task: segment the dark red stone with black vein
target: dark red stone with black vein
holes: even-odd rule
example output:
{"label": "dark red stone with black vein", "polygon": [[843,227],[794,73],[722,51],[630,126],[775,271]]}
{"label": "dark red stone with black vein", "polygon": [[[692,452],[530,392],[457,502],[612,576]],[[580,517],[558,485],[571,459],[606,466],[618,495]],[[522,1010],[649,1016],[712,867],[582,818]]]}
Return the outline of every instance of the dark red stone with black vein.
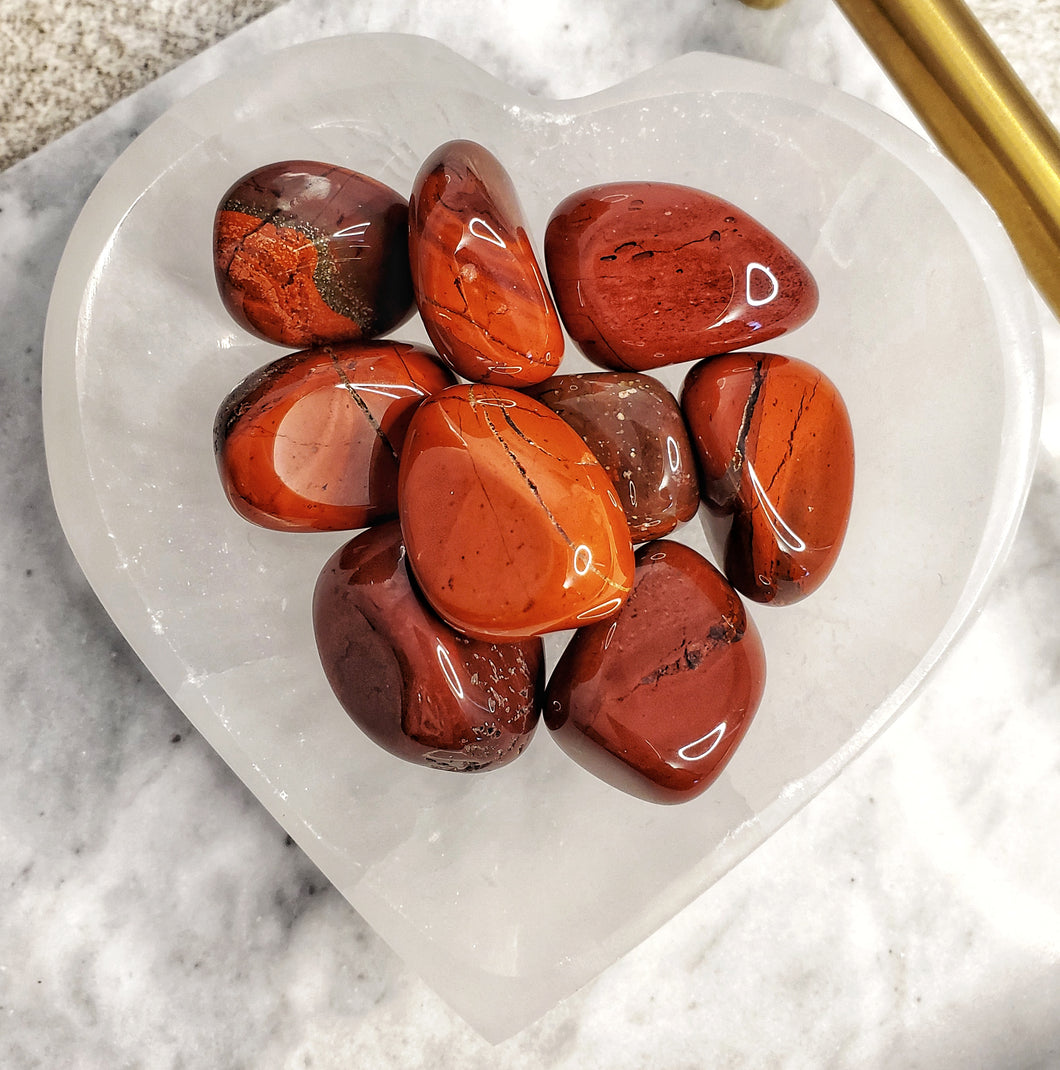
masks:
{"label": "dark red stone with black vein", "polygon": [[577,630],[559,661],[546,688],[545,719],[556,740],[571,757],[605,781],[629,793],[654,802],[676,803],[697,797],[717,778],[744,736],[760,703],[766,679],[763,645],[736,592],[707,560],[686,545],[661,539],[638,549],[634,587],[626,603],[614,618]]}

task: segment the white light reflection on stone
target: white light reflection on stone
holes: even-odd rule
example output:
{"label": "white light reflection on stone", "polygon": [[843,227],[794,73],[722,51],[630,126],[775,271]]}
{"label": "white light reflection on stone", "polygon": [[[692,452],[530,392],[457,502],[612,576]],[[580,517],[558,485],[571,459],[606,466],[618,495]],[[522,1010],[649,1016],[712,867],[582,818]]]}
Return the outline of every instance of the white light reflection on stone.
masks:
{"label": "white light reflection on stone", "polygon": [[727,722],[722,722],[705,735],[681,747],[677,752],[678,756],[685,761],[698,761],[709,756],[722,740],[727,729]]}
{"label": "white light reflection on stone", "polygon": [[623,598],[615,596],[599,605],[583,611],[577,615],[576,619],[581,620],[593,620],[597,618],[605,617],[622,605]]}
{"label": "white light reflection on stone", "polygon": [[668,461],[671,472],[675,474],[679,471],[680,461],[680,451],[679,446],[675,439],[671,436],[667,436],[667,453]]}
{"label": "white light reflection on stone", "polygon": [[366,237],[366,233],[372,224],[369,220],[365,222],[360,222],[339,230],[334,233],[333,237],[338,238],[355,240],[361,244],[367,244]]}
{"label": "white light reflection on stone", "polygon": [[487,241],[499,248],[505,249],[506,245],[504,241],[497,233],[488,222],[480,217],[475,217],[469,222],[468,229],[473,236]]}
{"label": "white light reflection on stone", "polygon": [[588,572],[592,565],[592,553],[589,547],[581,543],[576,549],[574,554],[573,565],[575,571],[579,576],[583,576]]}
{"label": "white light reflection on stone", "polygon": [[457,699],[464,699],[463,687],[449,656],[448,652],[440,642],[436,646],[437,659],[451,691]]}
{"label": "white light reflection on stone", "polygon": [[[752,262],[747,265],[745,285],[747,303],[754,307],[759,307],[770,303],[776,298],[779,292],[779,282],[767,266],[756,262]],[[752,278],[755,271],[763,273],[769,280],[771,284],[770,292],[766,297],[758,299],[751,296]]]}
{"label": "white light reflection on stone", "polygon": [[770,500],[758,477],[753,465],[745,459],[745,465],[754,490],[757,497],[762,504],[763,511],[779,545],[785,550],[792,553],[798,553],[807,549],[806,544],[791,528],[780,515]]}
{"label": "white light reflection on stone", "polygon": [[485,407],[514,408],[520,403],[514,398],[506,397],[492,397],[471,393],[469,400],[472,407],[480,406]]}

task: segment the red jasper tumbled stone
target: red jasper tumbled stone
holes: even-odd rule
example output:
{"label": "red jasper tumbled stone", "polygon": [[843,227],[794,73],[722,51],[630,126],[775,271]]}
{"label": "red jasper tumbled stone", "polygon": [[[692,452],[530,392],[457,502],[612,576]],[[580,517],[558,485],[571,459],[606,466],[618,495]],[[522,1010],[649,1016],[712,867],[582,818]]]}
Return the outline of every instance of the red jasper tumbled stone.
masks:
{"label": "red jasper tumbled stone", "polygon": [[360,533],[331,557],[318,576],[313,603],[313,622],[319,656],[328,681],[350,718],[375,742],[404,760],[435,768],[470,772],[497,768],[516,758],[529,743],[539,718],[544,666],[543,647],[540,638],[494,646],[459,635],[436,617],[410,581],[398,522],[394,521]]}
{"label": "red jasper tumbled stone", "polygon": [[453,627],[474,638],[507,640],[575,627],[612,614],[626,598],[633,578],[633,554],[627,521],[608,475],[575,431],[547,407],[515,390],[479,384],[454,386],[428,399],[415,413],[406,436],[399,472],[399,513],[412,571],[431,606]]}
{"label": "red jasper tumbled stone", "polygon": [[239,324],[259,337],[294,348],[373,338],[402,323],[412,313],[413,301],[407,251],[408,203],[389,187],[369,177],[338,166],[312,161],[284,161],[262,167],[240,178],[220,200],[214,227],[214,260],[217,283],[223,303]]}
{"label": "red jasper tumbled stone", "polygon": [[545,691],[545,719],[559,745],[580,764],[613,786],[653,802],[674,803],[697,797],[717,778],[745,734],[760,703],[765,683],[765,657],[760,637],[735,591],[707,560],[685,545],[662,539],[639,548],[634,590],[615,618],[577,631],[559,660]]}
{"label": "red jasper tumbled stone", "polygon": [[564,347],[562,329],[530,239],[514,185],[499,161],[483,147],[470,141],[452,141],[438,148],[424,163],[414,183],[410,206],[409,254],[417,303],[427,333],[440,355],[465,379],[518,388],[545,379],[559,367]]}
{"label": "red jasper tumbled stone", "polygon": [[415,409],[425,398],[453,384],[455,377],[426,350],[406,343],[378,341],[322,347],[284,356],[251,374],[229,394],[218,410],[214,432],[215,454],[223,487],[232,506],[246,519],[261,526],[284,531],[322,531],[355,529],[394,515],[397,510],[397,466],[406,430]]}
{"label": "red jasper tumbled stone", "polygon": [[681,400],[699,462],[701,494],[717,520],[708,527],[723,545],[723,569],[738,591],[758,602],[782,605],[796,602],[817,589],[836,563],[845,535],[852,502],[855,469],[853,434],[845,404],[833,383],[810,363],[781,356],[754,352],[715,357],[695,365],[686,378]]}
{"label": "red jasper tumbled stone", "polygon": [[612,479],[624,509],[634,543],[665,536],[696,513],[700,501],[693,456],[680,408],[674,396],[655,378],[637,373],[604,372],[555,376],[527,391],[562,417],[582,437]]}
{"label": "red jasper tumbled stone", "polygon": [[809,269],[775,235],[741,209],[709,193],[679,185],[651,182],[625,182],[600,185],[570,195],[554,210],[545,234],[545,261],[555,300],[565,327],[588,358],[600,366],[622,370],[648,370],[752,345],[798,327],[814,313],[819,293]]}

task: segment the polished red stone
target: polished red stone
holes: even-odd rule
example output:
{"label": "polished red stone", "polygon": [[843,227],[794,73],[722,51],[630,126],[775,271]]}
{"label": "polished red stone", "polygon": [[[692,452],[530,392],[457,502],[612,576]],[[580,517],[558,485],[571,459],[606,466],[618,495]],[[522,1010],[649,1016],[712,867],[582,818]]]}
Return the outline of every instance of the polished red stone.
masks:
{"label": "polished red stone", "polygon": [[680,408],[675,398],[658,380],[638,373],[598,373],[558,375],[526,391],[557,413],[578,432],[611,477],[626,514],[634,543],[669,535],[677,525],[694,517],[700,501],[694,460]]}
{"label": "polished red stone", "polygon": [[708,193],[683,186],[652,182],[621,182],[593,187],[569,196],[554,210],[545,234],[545,260],[556,303],[567,331],[590,360],[602,367],[645,371],[752,345],[796,328],[811,316],[818,302],[817,287],[807,267],[772,233],[739,208]]}
{"label": "polished red stone", "polygon": [[327,678],[345,711],[371,739],[392,753],[414,763],[442,769],[471,772],[495,768],[510,762],[525,749],[538,722],[543,685],[544,657],[541,639],[494,645],[460,636],[435,616],[410,581],[398,522],[394,521],[360,533],[332,556],[319,575],[313,599],[313,622],[319,655]]}
{"label": "polished red stone", "polygon": [[344,168],[311,161],[286,161],[259,168],[237,181],[220,200],[214,227],[214,265],[219,291],[225,306],[242,327],[268,340],[295,348],[372,338],[402,323],[413,311],[413,299],[407,252],[408,203],[385,184]]}
{"label": "polished red stone", "polygon": [[762,698],[765,681],[765,657],[760,637],[735,591],[706,559],[684,544],[661,540],[641,547],[636,556],[637,570],[633,592],[615,618],[577,631],[553,671],[545,696],[545,721],[564,750],[590,771],[623,791],[659,803],[681,802],[698,796],[716,779],[745,734]]}
{"label": "polished red stone", "polygon": [[424,163],[414,183],[410,207],[409,251],[416,299],[427,333],[440,355],[465,379],[518,388],[545,379],[559,367],[563,352],[563,332],[537,260],[513,183],[499,161],[481,146],[469,141],[452,141],[440,147]]}
{"label": "polished red stone", "polygon": [[710,527],[723,548],[724,573],[739,591],[758,602],[793,603],[816,590],[828,575],[840,552],[851,507],[854,479],[854,449],[852,429],[846,407],[835,386],[814,366],[799,360],[756,352],[715,357],[695,365],[686,378],[681,400],[699,462],[701,494],[718,520]]}
{"label": "polished red stone", "polygon": [[454,383],[454,376],[426,350],[408,344],[382,341],[322,347],[285,356],[249,375],[221,404],[215,422],[215,451],[222,484],[229,501],[244,518],[267,528],[289,531],[353,530],[397,513],[397,464],[408,424],[422,399]]}
{"label": "polished red stone", "polygon": [[523,394],[507,388],[474,384],[452,387],[432,397],[418,409],[409,427],[399,469],[399,510],[411,568],[429,602],[440,615],[461,632],[480,639],[511,639],[579,626],[612,614],[628,595],[633,573],[633,555],[627,523],[609,476],[572,428],[548,408]]}

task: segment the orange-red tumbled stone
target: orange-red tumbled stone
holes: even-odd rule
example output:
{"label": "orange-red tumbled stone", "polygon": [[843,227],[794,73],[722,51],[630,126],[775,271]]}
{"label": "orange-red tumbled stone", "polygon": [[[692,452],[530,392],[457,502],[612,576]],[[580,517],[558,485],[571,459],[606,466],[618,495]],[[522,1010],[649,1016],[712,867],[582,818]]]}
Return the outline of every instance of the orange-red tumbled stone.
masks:
{"label": "orange-red tumbled stone", "polygon": [[555,301],[566,329],[588,358],[600,366],[622,370],[645,370],[698,359],[761,342],[802,325],[817,308],[817,286],[807,266],[776,236],[740,208],[706,192],[683,186],[649,181],[603,184],[570,195],[554,210],[545,234],[545,261]]}
{"label": "orange-red tumbled stone", "polygon": [[397,509],[397,466],[406,430],[415,409],[426,397],[451,385],[455,377],[426,350],[406,343],[378,341],[322,347],[285,356],[252,373],[228,395],[218,410],[214,432],[215,453],[222,484],[231,505],[247,520],[270,529],[301,532],[355,529],[394,515]]}
{"label": "orange-red tumbled stone", "polygon": [[709,526],[723,544],[724,573],[739,591],[755,601],[781,605],[796,602],[817,589],[833,568],[843,543],[852,503],[855,465],[853,435],[847,409],[835,385],[807,361],[756,352],[715,357],[695,365],[687,377],[680,397],[700,467],[700,492],[717,520]]}
{"label": "orange-red tumbled stone", "polygon": [[296,348],[372,338],[385,333],[408,318],[414,308],[407,249],[408,205],[393,189],[369,177],[335,165],[301,160],[272,163],[243,176],[221,198],[214,225],[214,264],[219,293],[230,314],[245,329],[272,342]]}
{"label": "orange-red tumbled stone", "polygon": [[718,776],[747,732],[765,687],[765,660],[762,640],[733,588],[705,558],[683,544],[662,539],[639,548],[635,584],[629,599],[614,618],[577,631],[555,667],[545,694],[545,720],[560,746],[578,762],[611,785],[650,801],[668,803],[687,801],[702,793]]}
{"label": "orange-red tumbled stone", "polygon": [[561,326],[530,239],[513,182],[497,159],[481,146],[469,141],[452,141],[438,148],[424,163],[414,183],[410,206],[409,255],[417,304],[428,335],[440,355],[465,379],[518,388],[548,378],[561,363],[564,343]]}
{"label": "orange-red tumbled stone", "polygon": [[474,638],[508,640],[585,625],[611,615],[627,597],[633,577],[633,554],[627,521],[608,475],[578,435],[555,413],[531,398],[507,388],[474,384],[452,387],[430,398],[417,410],[408,429],[399,472],[399,513],[411,569],[430,605],[454,628]]}

